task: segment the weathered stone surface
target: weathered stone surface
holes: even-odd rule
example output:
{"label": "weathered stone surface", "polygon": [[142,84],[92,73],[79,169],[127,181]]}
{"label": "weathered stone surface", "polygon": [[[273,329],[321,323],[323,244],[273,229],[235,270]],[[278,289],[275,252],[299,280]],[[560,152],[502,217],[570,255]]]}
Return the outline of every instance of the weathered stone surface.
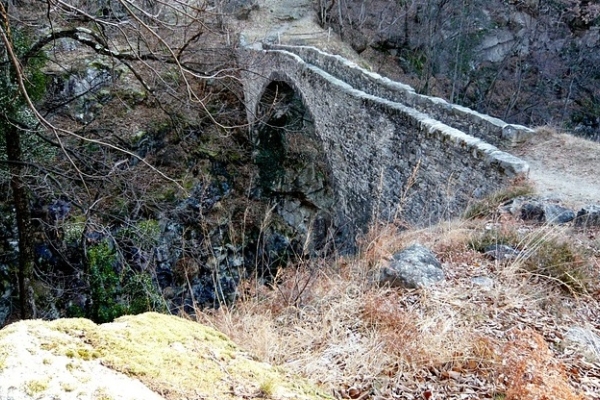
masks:
{"label": "weathered stone surface", "polygon": [[108,92],[103,92],[103,89],[118,75],[123,71],[103,63],[100,59],[97,60],[89,60],[83,65],[73,64],[73,72],[66,74],[62,71],[53,75],[51,88],[49,91],[52,97],[48,102],[51,107],[57,104],[66,104],[66,112],[76,120],[87,123],[91,122],[109,96]]}
{"label": "weathered stone surface", "polygon": [[596,226],[600,226],[600,205],[589,205],[582,208],[577,214],[575,221],[575,225],[583,227]]}
{"label": "weathered stone surface", "polygon": [[519,251],[509,246],[501,244],[492,244],[494,245],[487,246],[484,250],[484,254],[493,260],[503,261],[515,259],[520,253]]}
{"label": "weathered stone surface", "polygon": [[417,288],[424,287],[443,280],[445,276],[440,263],[432,252],[427,248],[419,244],[415,244],[395,254],[387,267],[382,268],[381,274],[379,278],[379,284],[383,285],[388,284],[393,287]]}
{"label": "weathered stone surface", "polygon": [[39,320],[18,322],[0,330],[0,398],[17,400],[44,399],[74,399],[157,400],[165,399],[196,398],[220,400],[259,397],[261,386],[270,382],[274,389],[269,398],[320,399],[329,398],[307,383],[267,364],[257,362],[220,332],[192,321],[166,315],[148,313],[135,316],[123,317],[110,324],[97,325],[86,319],[67,319],[45,322]]}
{"label": "weathered stone surface", "polygon": [[567,223],[571,221],[575,218],[575,214],[573,210],[567,208],[559,205],[551,204],[547,204],[545,208],[545,218],[546,222],[557,224],[562,224]]}
{"label": "weathered stone surface", "polygon": [[410,86],[389,79],[367,70],[340,56],[329,54],[310,46],[291,46],[281,45],[272,47],[285,50],[298,55],[304,60],[322,69],[349,84],[354,88],[369,94],[407,105],[442,122],[447,125],[474,136],[498,147],[508,147],[513,146],[525,140],[534,134],[533,130],[521,125],[509,124],[499,119],[456,104],[449,103],[443,99],[419,94]]}
{"label": "weathered stone surface", "polygon": [[505,204],[502,208],[503,212],[508,212],[526,221],[532,221],[551,224],[564,224],[573,221],[576,215],[574,211],[560,204],[560,200],[553,198],[533,198],[528,196],[515,198]]}
{"label": "weathered stone surface", "polygon": [[227,0],[224,5],[224,12],[232,15],[236,18],[240,20],[247,20],[249,17],[251,12],[259,7],[257,1],[258,0]]}
{"label": "weathered stone surface", "polygon": [[493,279],[489,277],[485,276],[479,276],[477,277],[473,277],[471,280],[472,283],[477,286],[482,288],[484,290],[491,290],[494,286],[495,283]]}
{"label": "weathered stone surface", "polygon": [[566,345],[574,344],[578,347],[585,357],[589,358],[592,362],[600,362],[600,337],[594,332],[592,330],[581,327],[572,327],[567,332],[564,339]]}
{"label": "weathered stone surface", "polygon": [[505,58],[510,51],[514,51],[515,45],[515,37],[509,30],[499,30],[493,32],[484,38],[476,50],[480,55],[483,60],[491,62],[498,62]]}
{"label": "weathered stone surface", "polygon": [[366,36],[361,33],[357,31],[350,31],[344,34],[343,40],[349,42],[352,48],[359,54],[366,50],[368,46],[368,40]]}

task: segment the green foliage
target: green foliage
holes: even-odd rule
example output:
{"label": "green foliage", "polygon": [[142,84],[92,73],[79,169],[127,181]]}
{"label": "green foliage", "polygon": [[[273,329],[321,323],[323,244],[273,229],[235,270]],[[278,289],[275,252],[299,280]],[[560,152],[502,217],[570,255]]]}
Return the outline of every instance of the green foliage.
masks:
{"label": "green foliage", "polygon": [[66,312],[66,317],[69,318],[82,318],[86,317],[86,314],[84,309],[78,305],[72,304],[67,307]]}
{"label": "green foliage", "polygon": [[126,308],[121,304],[117,300],[120,289],[120,278],[115,269],[117,262],[117,256],[113,249],[112,250],[106,241],[91,247],[88,252],[88,257],[90,278],[90,284],[92,303],[93,301],[90,318],[99,323],[109,322],[126,313]]}
{"label": "green foliage", "polygon": [[[20,92],[17,82],[16,72],[11,62],[5,62],[0,69],[0,114],[18,118],[22,112],[22,109],[27,107],[25,99]],[[45,55],[42,54],[29,58],[27,66],[24,71],[24,82],[25,88],[30,98],[34,101],[41,99],[45,93],[47,82],[47,76],[43,70],[46,60]],[[13,51],[18,58],[23,57],[30,49],[32,41],[29,37],[18,29],[12,30],[12,37]],[[6,55],[2,61],[8,61]],[[0,119],[0,130],[3,122]],[[24,123],[29,121],[18,121]]]}
{"label": "green foliage", "polygon": [[85,220],[81,218],[76,218],[68,220],[64,223],[62,227],[64,236],[64,241],[67,243],[79,243],[83,236],[84,231],[86,224]]}
{"label": "green foliage", "polygon": [[399,56],[399,61],[403,69],[405,69],[410,72],[416,73],[418,76],[422,76],[428,59],[426,53],[422,49],[416,48],[418,49],[401,49]]}
{"label": "green foliage", "polygon": [[145,219],[132,224],[120,230],[117,236],[118,239],[132,242],[138,247],[142,249],[149,250],[153,249],[159,242],[161,232],[161,228],[158,221],[153,219]]}
{"label": "green foliage", "polygon": [[[32,111],[28,106],[25,98],[19,88],[15,70],[6,52],[0,50],[0,159],[5,159],[5,134],[7,129],[14,129],[15,125],[34,131],[38,125],[38,121]],[[47,74],[44,73],[43,68],[46,62],[46,58],[42,53],[28,59],[28,63],[23,71],[23,82],[28,95],[34,102],[39,100],[45,95],[47,84]],[[56,149],[51,148],[35,134],[27,134],[22,138],[23,156],[26,160],[37,159],[47,160],[53,157]],[[13,51],[18,58],[23,57],[31,48],[32,40],[24,33],[17,29],[12,29],[12,36]]]}
{"label": "green foliage", "polygon": [[130,270],[130,276],[126,279],[126,283],[123,289],[125,296],[125,301],[128,305],[128,314],[137,314],[149,311],[167,312],[167,310],[165,301],[153,283],[151,276],[145,273],[135,273]]}
{"label": "green foliage", "polygon": [[[87,312],[87,316],[97,323],[109,322],[120,316],[127,314],[136,314],[148,311],[165,311],[165,304],[164,300],[152,281],[151,276],[143,272],[135,272],[126,263],[121,265],[122,272],[118,273],[117,268],[121,262],[116,251],[105,241],[91,247],[88,251],[89,275],[89,280],[92,302],[92,308]],[[141,225],[147,227],[150,233],[156,234],[156,226],[154,222]],[[75,316],[81,312],[77,307],[69,310]]]}

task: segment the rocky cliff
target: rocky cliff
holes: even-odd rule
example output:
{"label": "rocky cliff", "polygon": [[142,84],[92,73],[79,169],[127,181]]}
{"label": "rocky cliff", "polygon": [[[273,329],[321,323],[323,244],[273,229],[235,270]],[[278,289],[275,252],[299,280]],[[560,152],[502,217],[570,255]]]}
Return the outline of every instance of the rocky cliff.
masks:
{"label": "rocky cliff", "polygon": [[582,136],[598,140],[600,136],[600,101],[598,65],[600,54],[599,7],[592,2],[573,0],[539,1],[495,0],[451,0],[387,2],[381,1],[347,0],[338,2],[319,1],[320,17],[323,25],[332,27],[362,55],[373,60],[376,66],[414,86],[421,93],[434,94],[510,122],[531,126],[547,124],[560,125]]}

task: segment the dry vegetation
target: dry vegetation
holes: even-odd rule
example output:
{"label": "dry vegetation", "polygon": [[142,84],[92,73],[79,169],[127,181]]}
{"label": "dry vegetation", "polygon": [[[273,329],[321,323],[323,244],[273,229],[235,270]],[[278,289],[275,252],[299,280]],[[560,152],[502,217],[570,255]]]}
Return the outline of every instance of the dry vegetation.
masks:
{"label": "dry vegetation", "polygon": [[[599,329],[600,233],[596,230],[577,230],[571,227],[538,226],[525,223],[489,205],[489,213],[478,212],[476,219],[446,223],[422,230],[404,230],[393,224],[374,228],[363,238],[359,255],[354,258],[340,257],[329,262],[313,261],[281,273],[273,287],[268,288],[256,282],[247,285],[244,298],[232,308],[198,314],[201,322],[212,325],[252,352],[262,361],[285,366],[323,385],[339,399],[600,399],[600,366],[564,344],[562,340],[567,329],[573,325]],[[415,290],[390,289],[373,285],[373,277],[381,265],[394,251],[417,241],[433,249],[443,264],[447,280],[433,287]],[[509,244],[521,251],[521,257],[503,262],[491,260],[476,249],[484,241]],[[476,277],[490,277],[494,285],[478,285],[472,280]]]}

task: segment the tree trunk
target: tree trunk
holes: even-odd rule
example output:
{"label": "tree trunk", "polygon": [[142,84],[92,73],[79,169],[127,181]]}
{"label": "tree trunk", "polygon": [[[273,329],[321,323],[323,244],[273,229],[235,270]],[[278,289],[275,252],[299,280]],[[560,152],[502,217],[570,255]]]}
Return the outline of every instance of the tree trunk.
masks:
{"label": "tree trunk", "polygon": [[27,190],[23,177],[22,151],[19,131],[17,127],[7,122],[5,134],[7,158],[10,167],[12,196],[15,209],[19,243],[19,264],[18,277],[19,295],[21,314],[21,319],[30,319],[36,317],[35,303],[31,283],[34,261],[34,251],[33,230],[31,220],[31,215]]}

